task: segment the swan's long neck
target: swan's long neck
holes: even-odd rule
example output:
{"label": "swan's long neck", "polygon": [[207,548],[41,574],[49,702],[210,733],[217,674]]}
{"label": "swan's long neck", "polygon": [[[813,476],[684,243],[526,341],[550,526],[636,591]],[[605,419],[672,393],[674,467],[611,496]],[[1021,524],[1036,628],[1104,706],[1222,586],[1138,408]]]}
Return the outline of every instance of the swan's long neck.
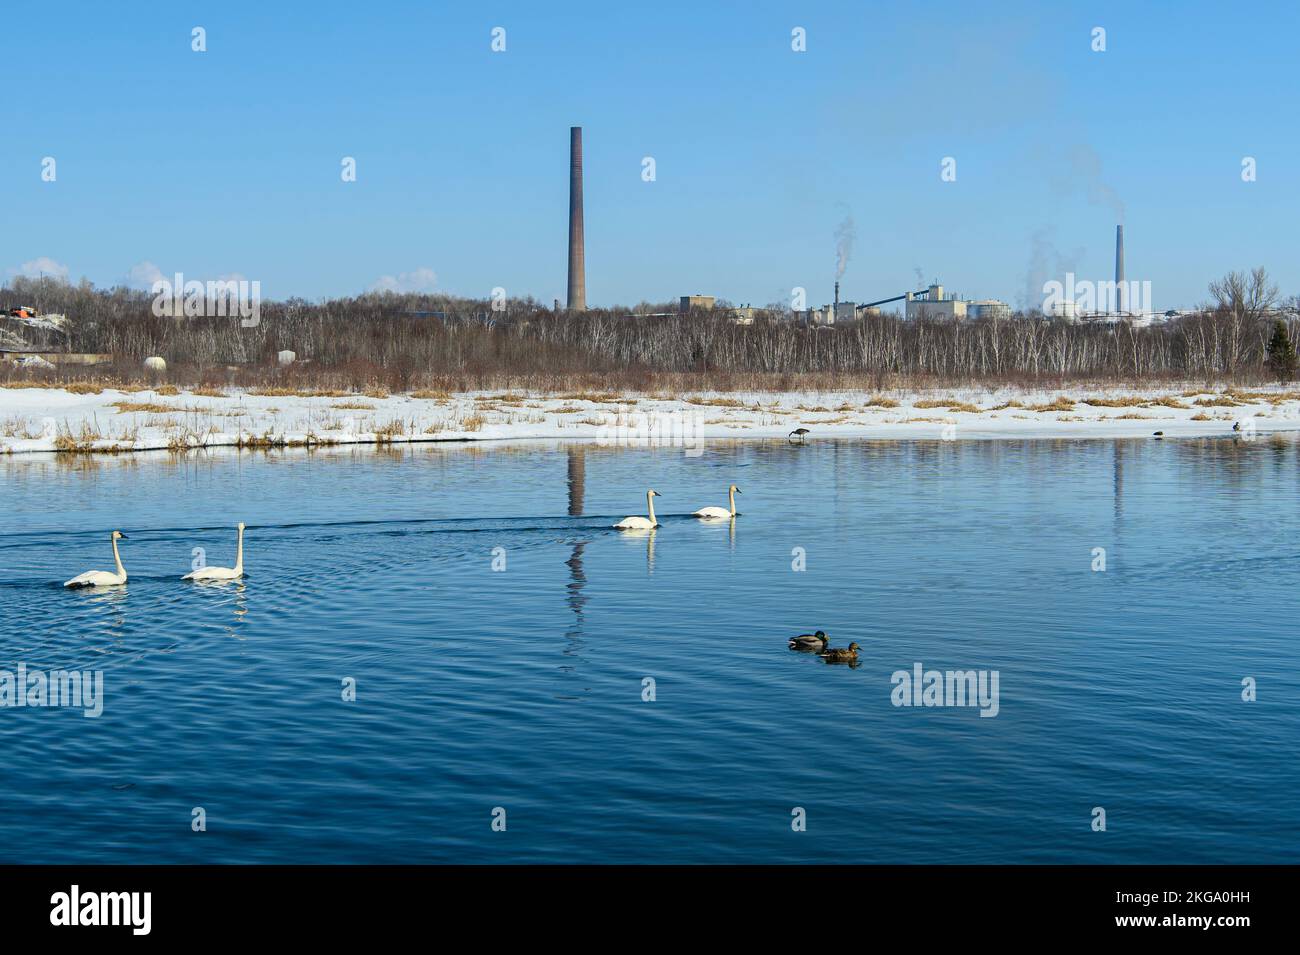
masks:
{"label": "swan's long neck", "polygon": [[119,576],[125,576],[125,570],[121,561],[118,547],[117,538],[113,537],[111,540],[116,567],[116,571]]}
{"label": "swan's long neck", "polygon": [[234,569],[237,575],[242,573],[243,547],[243,540],[244,532],[243,528],[239,528],[237,540],[237,556]]}
{"label": "swan's long neck", "polygon": [[730,513],[733,518],[736,514],[736,509],[734,497],[735,493],[735,487],[729,487],[729,501]]}
{"label": "swan's long neck", "polygon": [[647,494],[647,500],[650,524],[657,524],[653,503],[653,494],[649,492]]}

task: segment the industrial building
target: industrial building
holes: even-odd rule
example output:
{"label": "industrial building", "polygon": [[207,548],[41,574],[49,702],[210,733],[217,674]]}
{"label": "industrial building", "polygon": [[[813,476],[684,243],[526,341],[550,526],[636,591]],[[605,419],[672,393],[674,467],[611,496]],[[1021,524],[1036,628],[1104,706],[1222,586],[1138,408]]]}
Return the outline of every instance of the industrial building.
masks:
{"label": "industrial building", "polygon": [[904,315],[906,319],[952,320],[975,319],[998,320],[1011,318],[1011,305],[996,299],[968,300],[948,295],[941,284],[931,284],[928,288],[865,304],[838,300],[838,283],[836,283],[836,299],[833,304],[795,313],[796,320],[809,325],[822,326],[877,317],[881,314],[879,306],[895,302],[904,302]]}
{"label": "industrial building", "polygon": [[694,295],[680,296],[679,311],[683,314],[689,313],[693,310],[711,310],[715,307],[716,298],[713,296],[701,295],[698,294]]}
{"label": "industrial building", "polygon": [[942,320],[958,320],[967,318],[967,301],[945,296],[944,286],[932,283],[927,289],[921,292],[905,293],[905,318],[910,321],[919,319]]}
{"label": "industrial building", "polygon": [[973,319],[994,320],[1006,320],[1012,318],[1012,310],[1009,304],[999,300],[987,299],[967,302],[967,316]]}

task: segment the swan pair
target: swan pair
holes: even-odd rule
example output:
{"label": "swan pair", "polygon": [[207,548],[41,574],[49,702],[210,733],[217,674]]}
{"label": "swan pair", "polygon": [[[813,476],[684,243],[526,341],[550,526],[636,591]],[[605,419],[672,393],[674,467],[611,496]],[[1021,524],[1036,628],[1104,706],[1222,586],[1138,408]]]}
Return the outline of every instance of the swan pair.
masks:
{"label": "swan pair", "polygon": [[[613,526],[614,529],[627,530],[650,530],[660,526],[656,519],[653,502],[654,498],[661,495],[652,489],[647,491],[647,501],[648,517],[629,516]],[[735,494],[741,493],[737,486],[733,484],[729,486],[729,509],[715,506],[706,507],[692,513],[692,516],[707,519],[728,519],[737,516],[735,505]]]}
{"label": "swan pair", "polygon": [[[71,588],[124,585],[127,581],[127,573],[121,561],[117,541],[128,537],[119,530],[114,530],[111,535],[111,540],[116,572],[96,571],[89,571],[65,582],[63,586]],[[236,562],[234,568],[204,567],[184,576],[181,580],[207,581],[212,580],[233,580],[243,577],[243,536],[246,525],[241,521],[237,526],[238,537]]]}

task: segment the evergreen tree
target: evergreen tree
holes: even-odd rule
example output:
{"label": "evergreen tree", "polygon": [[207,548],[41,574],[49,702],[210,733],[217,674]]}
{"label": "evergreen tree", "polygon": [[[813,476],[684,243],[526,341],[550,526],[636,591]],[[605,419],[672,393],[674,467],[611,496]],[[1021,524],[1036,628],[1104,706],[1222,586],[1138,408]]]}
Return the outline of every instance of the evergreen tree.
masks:
{"label": "evergreen tree", "polygon": [[1297,367],[1297,355],[1295,346],[1289,335],[1286,322],[1279,318],[1275,323],[1273,333],[1267,347],[1268,360],[1279,380],[1285,384],[1290,381]]}

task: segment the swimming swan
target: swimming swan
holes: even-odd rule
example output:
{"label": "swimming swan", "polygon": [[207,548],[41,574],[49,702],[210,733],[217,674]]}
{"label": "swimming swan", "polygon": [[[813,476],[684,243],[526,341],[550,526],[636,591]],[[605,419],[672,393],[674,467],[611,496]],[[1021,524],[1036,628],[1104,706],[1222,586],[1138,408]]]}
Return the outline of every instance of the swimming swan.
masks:
{"label": "swimming swan", "polygon": [[691,515],[699,518],[724,519],[737,516],[735,504],[735,495],[742,492],[733,483],[729,488],[729,509],[715,506],[705,507],[695,512]]}
{"label": "swimming swan", "polygon": [[625,530],[641,530],[652,529],[660,526],[656,519],[653,504],[653,497],[662,495],[652,489],[647,491],[647,502],[649,517],[629,516],[612,526],[616,529]]}
{"label": "swimming swan", "polygon": [[121,585],[127,583],[127,574],[121,562],[117,543],[118,539],[127,539],[126,535],[115,529],[111,535],[112,548],[116,567],[116,573],[101,571],[89,571],[65,582],[64,586],[70,588]]}
{"label": "swimming swan", "polygon": [[184,576],[182,580],[207,581],[212,580],[234,580],[243,576],[243,539],[245,524],[241,521],[237,526],[238,533],[237,554],[234,568],[210,567],[204,567]]}

